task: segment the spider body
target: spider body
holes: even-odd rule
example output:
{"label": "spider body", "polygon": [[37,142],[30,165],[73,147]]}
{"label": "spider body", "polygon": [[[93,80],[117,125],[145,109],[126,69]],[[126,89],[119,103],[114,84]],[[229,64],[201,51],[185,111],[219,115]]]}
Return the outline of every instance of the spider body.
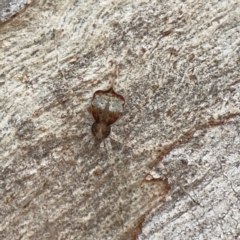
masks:
{"label": "spider body", "polygon": [[111,87],[110,89],[109,89],[105,91],[99,90],[94,93],[91,104],[91,108],[92,114],[95,120],[95,121],[92,126],[92,132],[94,136],[98,139],[103,139],[107,137],[110,133],[111,131],[111,124],[113,124],[120,116],[122,114],[125,102],[124,98],[120,95],[115,92]]}

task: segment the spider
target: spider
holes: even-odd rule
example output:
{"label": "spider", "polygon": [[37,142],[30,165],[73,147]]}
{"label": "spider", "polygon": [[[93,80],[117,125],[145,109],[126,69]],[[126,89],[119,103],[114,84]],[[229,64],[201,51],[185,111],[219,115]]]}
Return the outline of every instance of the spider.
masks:
{"label": "spider", "polygon": [[92,126],[92,132],[95,137],[100,140],[106,138],[110,133],[111,129],[110,125],[114,123],[120,116],[122,114],[125,102],[124,98],[120,95],[114,92],[114,91],[112,87],[108,90],[104,91],[99,90],[94,93],[91,105],[91,110],[95,121]]}

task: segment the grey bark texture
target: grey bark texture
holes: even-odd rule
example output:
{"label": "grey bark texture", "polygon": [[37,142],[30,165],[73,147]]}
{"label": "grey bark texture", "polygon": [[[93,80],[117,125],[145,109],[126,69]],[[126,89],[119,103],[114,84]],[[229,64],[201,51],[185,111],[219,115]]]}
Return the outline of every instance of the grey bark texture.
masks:
{"label": "grey bark texture", "polygon": [[[162,1],[126,0],[106,1],[61,0],[55,1],[41,0],[33,2],[14,18],[0,25],[0,220],[0,239],[40,239],[121,240],[136,239],[140,240],[177,239],[240,239],[240,163],[240,4],[238,0]],[[114,82],[114,90],[125,98],[125,107],[122,116],[113,124],[110,136],[97,145],[91,131],[91,126],[94,121],[89,108],[95,90],[108,90],[110,82]]]}
{"label": "grey bark texture", "polygon": [[25,7],[27,3],[31,3],[31,0],[1,0],[0,5],[0,23],[8,20],[12,17],[16,15]]}

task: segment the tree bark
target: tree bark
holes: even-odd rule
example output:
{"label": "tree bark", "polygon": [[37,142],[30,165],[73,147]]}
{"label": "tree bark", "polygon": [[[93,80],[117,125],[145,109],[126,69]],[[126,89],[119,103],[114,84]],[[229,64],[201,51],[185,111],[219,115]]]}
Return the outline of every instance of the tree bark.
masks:
{"label": "tree bark", "polygon": [[[240,36],[240,4],[235,0],[223,1],[129,1],[125,0],[107,1],[59,1],[42,0],[34,2],[18,15],[0,26],[0,110],[0,239],[103,239],[145,239],[238,239],[240,235],[239,226],[240,186],[239,182],[240,84],[239,56]],[[110,86],[126,100],[123,114],[111,127],[110,136],[97,142],[90,130],[94,121],[90,107],[94,91],[107,90]]]}

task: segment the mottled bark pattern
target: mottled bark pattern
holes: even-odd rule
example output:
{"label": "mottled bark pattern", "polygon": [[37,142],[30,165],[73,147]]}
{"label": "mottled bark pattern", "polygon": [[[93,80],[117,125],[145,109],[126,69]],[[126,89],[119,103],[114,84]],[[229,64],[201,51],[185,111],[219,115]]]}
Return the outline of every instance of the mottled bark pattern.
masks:
{"label": "mottled bark pattern", "polygon": [[[239,239],[239,213],[240,199],[239,168],[240,76],[239,65],[240,27],[239,0],[207,0],[175,0],[102,0],[96,1],[72,0],[35,0],[17,15],[0,25],[0,239],[8,240],[23,239],[111,240],[202,239]],[[121,96],[116,104],[110,105],[114,92],[104,93],[112,79],[116,80],[115,92]],[[100,95],[105,96],[105,107],[98,106]],[[98,140],[91,131],[96,131]]]}

